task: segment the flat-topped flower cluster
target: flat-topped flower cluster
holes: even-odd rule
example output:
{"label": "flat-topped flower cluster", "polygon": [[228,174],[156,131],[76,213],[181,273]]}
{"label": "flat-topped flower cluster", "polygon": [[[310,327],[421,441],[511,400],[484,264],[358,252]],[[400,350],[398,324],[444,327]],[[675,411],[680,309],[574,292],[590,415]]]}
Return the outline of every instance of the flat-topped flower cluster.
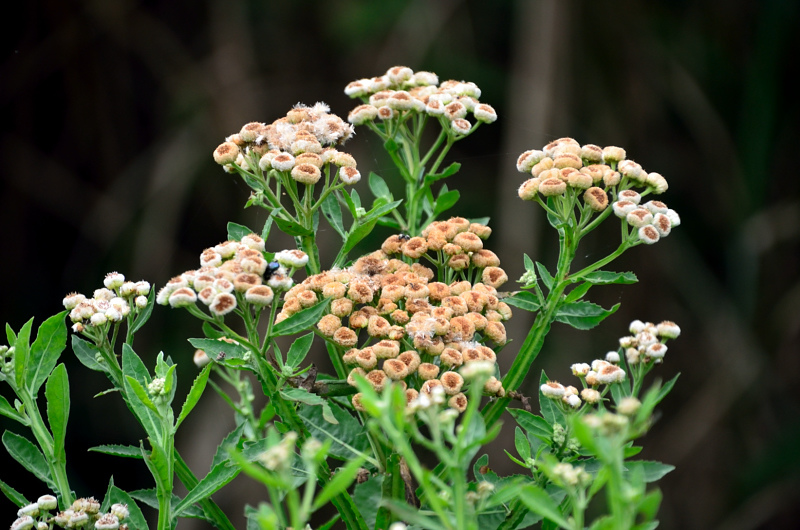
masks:
{"label": "flat-topped flower cluster", "polygon": [[[626,150],[613,146],[601,147],[593,144],[581,145],[573,138],[561,138],[550,143],[541,150],[529,150],[521,154],[516,162],[518,171],[533,175],[519,187],[518,196],[524,200],[537,201],[543,204],[549,197],[568,202],[570,207],[576,205],[578,196],[582,194],[583,204],[593,212],[603,212],[611,202],[614,213],[637,231],[638,240],[647,244],[653,244],[670,233],[672,227],[680,224],[680,216],[661,201],[650,201],[641,205],[641,198],[651,193],[658,194],[664,193],[668,188],[667,180],[659,173],[647,173],[640,164],[626,158]],[[644,190],[640,193],[634,190],[635,186]]]}
{"label": "flat-topped flower cluster", "polygon": [[[452,408],[463,411],[468,403],[463,392],[464,380],[456,369],[475,360],[496,362],[495,349],[505,344],[507,339],[503,322],[512,316],[511,308],[499,299],[497,289],[507,278],[496,255],[483,247],[481,236],[486,237],[492,232],[488,227],[458,217],[433,223],[426,228],[424,237],[391,236],[382,244],[382,249],[357,260],[347,269],[327,271],[311,276],[286,292],[283,306],[276,319],[280,321],[327,298],[331,300],[329,311],[317,322],[317,332],[340,348],[345,364],[352,367],[349,380],[353,385],[355,374],[363,375],[378,392],[393,381],[403,385],[409,403],[422,394],[428,395],[437,387],[442,387]],[[497,377],[491,377],[485,386],[485,393],[502,397],[506,393]],[[438,273],[419,262],[422,257],[437,265]],[[354,407],[360,408],[360,393],[353,397]]]}
{"label": "flat-topped flower cluster", "polygon": [[298,183],[312,185],[319,181],[325,171],[328,179],[331,164],[339,168],[333,178],[339,177],[344,184],[353,184],[360,179],[360,174],[356,168],[356,161],[351,155],[336,149],[353,135],[353,126],[329,111],[329,107],[322,102],[310,107],[299,103],[283,117],[269,124],[254,122],[244,125],[240,131],[228,137],[213,153],[214,160],[230,173],[238,169],[251,173],[257,168],[264,172],[271,170],[289,174]]}
{"label": "flat-topped flower cluster", "polygon": [[[356,80],[347,85],[344,92],[352,98],[359,98],[364,102],[348,114],[348,121],[355,125],[363,125],[377,120],[384,121],[396,118],[402,120],[412,114],[421,114],[440,119],[441,124],[460,136],[470,134],[481,123],[491,123],[497,120],[497,113],[493,107],[479,101],[481,90],[474,82],[450,80],[440,83],[437,75],[431,72],[415,72],[408,67],[398,66],[389,69],[383,76]],[[476,121],[474,125],[466,118],[470,112]]]}
{"label": "flat-topped flower cluster", "polygon": [[231,312],[242,305],[261,308],[272,304],[276,290],[287,290],[293,285],[291,275],[295,269],[305,266],[308,256],[300,250],[286,250],[275,254],[275,261],[267,261],[264,240],[256,234],[251,233],[242,237],[240,241],[226,241],[204,250],[200,257],[200,268],[188,271],[169,280],[157,294],[156,303],[176,307],[187,307],[195,304],[198,300],[207,306],[212,314],[219,317]]}
{"label": "flat-topped flower cluster", "polygon": [[80,293],[70,293],[63,300],[63,304],[66,309],[70,310],[69,317],[73,324],[73,332],[82,332],[87,327],[100,327],[109,322],[113,323],[120,322],[131,314],[143,309],[147,306],[151,285],[145,281],[132,282],[126,281],[125,276],[117,272],[111,272],[104,278],[104,287],[95,290],[91,299]]}

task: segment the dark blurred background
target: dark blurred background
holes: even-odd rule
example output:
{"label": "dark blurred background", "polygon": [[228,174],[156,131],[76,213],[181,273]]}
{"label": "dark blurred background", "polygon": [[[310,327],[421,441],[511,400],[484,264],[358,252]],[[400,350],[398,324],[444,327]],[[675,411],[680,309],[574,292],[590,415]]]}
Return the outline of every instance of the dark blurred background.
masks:
{"label": "dark blurred background", "polygon": [[[663,482],[662,528],[719,529],[796,528],[800,509],[800,423],[796,393],[800,348],[800,204],[797,156],[798,85],[788,74],[797,68],[799,3],[790,1],[556,1],[403,0],[310,2],[89,0],[81,2],[39,0],[4,9],[2,62],[0,66],[2,281],[0,320],[17,329],[33,315],[38,323],[60,310],[63,295],[74,290],[91,293],[111,269],[161,286],[171,276],[196,266],[202,249],[225,239],[229,219],[260,229],[266,217],[260,212],[242,210],[248,188],[213,163],[211,151],[248,121],[273,121],[297,102],[325,101],[342,117],[355,105],[342,92],[349,80],[379,74],[396,64],[476,82],[501,118],[458,145],[449,158],[463,163],[463,170],[447,184],[464,195],[454,213],[470,217],[491,215],[494,234],[487,245],[499,254],[512,279],[520,276],[522,251],[552,265],[555,240],[539,209],[515,197],[522,176],[513,168],[518,153],[571,135],[583,143],[621,146],[646,169],[666,175],[671,187],[662,198],[680,213],[684,224],[656,246],[632,250],[610,269],[636,271],[640,284],[596,289],[588,297],[607,306],[621,300],[623,308],[594,331],[577,333],[556,325],[540,361],[550,376],[568,382],[570,363],[594,359],[613,347],[631,319],[677,321],[684,331],[656,373],[666,379],[681,371],[676,389],[661,406],[661,418],[644,440],[645,456],[678,466]],[[103,496],[110,474],[124,490],[150,486],[143,464],[85,452],[99,443],[135,443],[143,436],[114,395],[91,399],[106,383],[65,355],[73,386],[68,455],[77,494]],[[184,385],[193,378],[192,349],[184,339],[202,333],[187,313],[160,308],[137,340],[137,351],[151,363],[160,348],[176,359]],[[216,445],[229,428],[221,399],[210,393],[180,434],[179,446],[198,474],[204,474]],[[360,169],[392,177],[391,164],[366,129],[345,147],[357,157]],[[256,504],[262,495],[246,478],[214,497],[237,518],[244,502]],[[3,450],[0,459],[3,479],[33,499],[44,493]],[[616,247],[617,228],[588,241],[580,260],[593,261]],[[491,465],[504,473],[516,472],[500,449],[513,446],[509,429],[492,449]],[[518,310],[509,334],[520,342],[530,318]],[[5,498],[0,503],[1,525],[16,518]],[[291,243],[276,238],[267,247],[277,251]],[[335,253],[322,239],[323,262]],[[381,231],[369,244],[373,245],[389,234]]]}

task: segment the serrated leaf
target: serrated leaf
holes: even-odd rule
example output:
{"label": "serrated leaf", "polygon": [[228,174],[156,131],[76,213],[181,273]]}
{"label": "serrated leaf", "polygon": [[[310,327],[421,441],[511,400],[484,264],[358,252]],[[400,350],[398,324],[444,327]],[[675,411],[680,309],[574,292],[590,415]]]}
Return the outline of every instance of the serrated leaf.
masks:
{"label": "serrated leaf", "polygon": [[596,304],[586,301],[577,301],[579,302],[566,303],[560,306],[555,315],[555,320],[575,327],[576,329],[587,330],[595,327],[606,318],[616,312],[621,304],[615,304],[612,308],[607,310]]}
{"label": "serrated leaf", "polygon": [[148,296],[148,301],[145,307],[139,313],[132,325],[131,324],[130,334],[134,334],[146,324],[150,317],[155,304],[156,290],[151,288],[151,290]]}
{"label": "serrated leaf", "polygon": [[227,222],[227,236],[229,240],[236,241],[241,241],[241,238],[255,232],[247,227],[243,225],[232,222]]}
{"label": "serrated leaf", "polygon": [[369,449],[369,445],[366,431],[359,421],[348,412],[334,403],[330,402],[331,411],[338,423],[334,424],[327,422],[323,417],[321,407],[307,406],[301,406],[297,411],[312,436],[320,440],[330,439],[332,444],[328,455],[341,460],[347,460],[365,453]]}
{"label": "serrated leaf", "polygon": [[2,480],[0,480],[0,491],[13,503],[18,507],[22,507],[31,504],[24,496]]}
{"label": "serrated leaf", "polygon": [[195,379],[183,405],[180,413],[175,425],[175,431],[178,428],[195,406],[201,397],[206,386],[212,365],[208,363]]}
{"label": "serrated leaf", "polygon": [[311,332],[296,339],[290,347],[286,357],[286,364],[293,370],[300,366],[310,350],[315,334]]}
{"label": "serrated leaf", "polygon": [[16,421],[26,426],[30,424],[28,419],[13,408],[6,398],[0,395],[0,414]]}
{"label": "serrated leaf", "polygon": [[83,365],[91,370],[102,372],[108,372],[106,365],[97,361],[96,356],[98,352],[97,348],[92,344],[73,333],[72,338],[72,349],[78,359]]}
{"label": "serrated leaf", "polygon": [[[148,435],[160,440],[161,430],[161,424],[158,415],[139,399],[130,381],[134,381],[149,402],[150,399],[144,388],[150,381],[149,373],[140,358],[128,344],[123,344],[122,365],[124,378],[123,382],[126,402],[131,410],[136,416]],[[154,407],[151,400],[149,404]]]}
{"label": "serrated leaf", "polygon": [[632,284],[638,282],[638,277],[632,272],[595,271],[583,276],[579,279],[596,285],[619,284]]}
{"label": "serrated leaf", "polygon": [[536,266],[538,273],[539,278],[541,278],[542,282],[548,291],[552,290],[554,280],[553,276],[549,273],[544,265],[540,262],[536,262]]}
{"label": "serrated leaf", "polygon": [[368,184],[370,189],[375,197],[382,197],[388,201],[392,201],[392,195],[386,183],[382,177],[371,171],[368,178]]}
{"label": "serrated leaf", "polygon": [[294,334],[306,330],[311,329],[319,320],[327,309],[331,299],[326,299],[311,307],[303,310],[274,325],[272,329],[272,336],[274,337]]}
{"label": "serrated leaf", "polygon": [[242,437],[246,426],[245,422],[241,424],[231,431],[219,444],[212,459],[211,468],[212,468],[222,462],[230,462],[230,452],[231,446],[241,450],[240,446],[243,441]]}
{"label": "serrated leaf", "polygon": [[460,198],[460,194],[458,190],[451,190],[444,193],[440,193],[435,202],[435,206],[433,210],[434,216],[437,216],[453,207]]}
{"label": "serrated leaf", "polygon": [[535,267],[534,263],[530,257],[526,254],[523,255],[524,265],[526,271],[534,271],[535,273]]}
{"label": "serrated leaf", "polygon": [[65,444],[67,425],[70,407],[69,380],[65,365],[61,363],[53,369],[45,385],[46,408],[49,426],[53,437],[54,457],[63,465],[66,461]]}
{"label": "serrated leaf", "polygon": [[[508,411],[515,420],[528,434],[536,437],[544,441],[548,442],[552,439],[553,429],[551,423],[548,423],[544,418],[522,409],[508,409]],[[548,399],[549,402],[553,401]]]}
{"label": "serrated leaf", "polygon": [[140,448],[135,446],[129,446],[114,444],[106,444],[89,448],[88,451],[126,458],[142,459],[143,456]]}
{"label": "serrated leaf", "polygon": [[37,336],[30,349],[30,355],[25,374],[26,385],[31,395],[36,396],[41,386],[55,366],[61,353],[66,348],[67,330],[65,322],[66,310],[49,318],[40,325],[37,332]]}
{"label": "serrated leaf", "polygon": [[344,240],[346,237],[346,232],[344,228],[341,209],[340,205],[334,193],[330,193],[326,198],[321,205],[322,212],[330,224],[342,238]]}
{"label": "serrated leaf", "polygon": [[290,236],[299,237],[308,236],[313,234],[313,230],[304,227],[298,223],[288,220],[283,219],[275,216],[274,221],[280,230]]}
{"label": "serrated leaf", "polygon": [[2,437],[3,444],[11,457],[40,480],[43,481],[53,492],[58,489],[51,479],[48,466],[47,461],[41,451],[31,442],[27,439],[10,431],[5,431]]}
{"label": "serrated leaf", "polygon": [[281,390],[280,394],[283,398],[288,400],[302,403],[313,406],[320,406],[322,409],[323,419],[329,423],[338,424],[338,420],[334,416],[327,400],[318,395],[313,394],[302,388],[291,388],[289,389]]}
{"label": "serrated leaf", "polygon": [[223,462],[216,465],[209,472],[174,508],[174,515],[178,516],[193,504],[209,497],[214,493],[229,483],[237,476],[240,471],[240,467]]}
{"label": "serrated leaf", "polygon": [[524,504],[532,511],[555,523],[561,527],[570,530],[572,527],[560,511],[558,505],[543,488],[533,485],[529,485],[522,488],[519,493],[519,499]]}
{"label": "serrated leaf", "polygon": [[529,291],[519,291],[510,296],[506,297],[501,300],[505,302],[509,305],[531,312],[535,312],[541,310],[541,302],[535,294]]}
{"label": "serrated leaf", "polygon": [[565,303],[569,303],[577,301],[581,299],[589,290],[593,284],[588,282],[584,282],[571,290],[567,295],[564,301]]}

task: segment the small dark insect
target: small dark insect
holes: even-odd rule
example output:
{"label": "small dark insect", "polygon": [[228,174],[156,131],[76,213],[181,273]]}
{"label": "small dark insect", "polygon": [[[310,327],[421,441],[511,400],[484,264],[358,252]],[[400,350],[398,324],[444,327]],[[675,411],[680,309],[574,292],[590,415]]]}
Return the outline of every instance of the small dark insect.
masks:
{"label": "small dark insect", "polygon": [[218,361],[218,362],[223,360],[227,357],[226,356],[225,352],[220,351],[216,357],[216,361]]}
{"label": "small dark insect", "polygon": [[280,269],[281,265],[277,261],[273,261],[268,264],[266,270],[264,274],[264,280],[268,280]]}
{"label": "small dark insect", "polygon": [[398,235],[398,238],[403,241],[407,241],[407,240],[411,239],[411,236],[407,234],[403,233]]}

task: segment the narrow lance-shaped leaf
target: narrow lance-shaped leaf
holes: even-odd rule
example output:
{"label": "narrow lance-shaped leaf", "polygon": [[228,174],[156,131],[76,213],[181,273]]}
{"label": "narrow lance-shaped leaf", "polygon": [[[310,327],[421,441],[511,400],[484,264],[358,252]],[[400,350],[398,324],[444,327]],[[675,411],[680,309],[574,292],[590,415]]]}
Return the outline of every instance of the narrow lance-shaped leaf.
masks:
{"label": "narrow lance-shaped leaf", "polygon": [[187,396],[175,425],[175,431],[183,421],[193,409],[198,402],[203,393],[206,386],[212,365],[208,363],[196,378]]}
{"label": "narrow lance-shaped leaf", "polygon": [[532,511],[550,520],[563,528],[570,530],[572,527],[564,517],[559,509],[558,505],[547,493],[544,489],[534,485],[528,485],[520,490],[519,497],[522,502]]}
{"label": "narrow lance-shaped leaf", "polygon": [[5,482],[0,479],[0,491],[13,503],[18,507],[22,507],[30,504],[26,497]]}
{"label": "narrow lance-shaped leaf", "polygon": [[294,369],[298,367],[305,358],[309,351],[313,342],[314,337],[314,333],[311,332],[296,339],[292,344],[286,356],[288,366]]}
{"label": "narrow lance-shaped leaf", "polygon": [[590,329],[596,326],[606,318],[616,312],[621,304],[615,304],[612,308],[607,310],[596,304],[585,301],[580,301],[561,305],[555,315],[555,320],[572,326],[578,329],[585,330]]}
{"label": "narrow lance-shaped leaf", "polygon": [[292,388],[280,391],[280,395],[285,399],[302,403],[313,406],[322,406],[323,417],[328,423],[337,424],[338,421],[333,414],[330,405],[327,400],[302,388]]}
{"label": "narrow lance-shaped leaf", "polygon": [[29,357],[30,347],[30,335],[33,322],[32,318],[24,324],[17,335],[14,344],[15,352],[14,356],[15,384],[20,389],[25,388],[25,375]]}
{"label": "narrow lance-shaped leaf", "polygon": [[80,362],[86,367],[92,370],[102,372],[108,372],[108,368],[105,363],[98,362],[97,358],[98,350],[94,345],[83,339],[76,334],[73,334],[71,339],[73,351]]}
{"label": "narrow lance-shaped leaf", "polygon": [[5,431],[2,437],[3,444],[10,455],[15,460],[40,480],[44,482],[53,492],[57,489],[50,477],[49,469],[47,461],[41,451],[31,442],[27,439],[10,431]]}
{"label": "narrow lance-shaped leaf", "polygon": [[143,456],[140,448],[135,446],[129,446],[113,444],[109,444],[107,445],[102,445],[89,448],[88,451],[101,453],[120,457],[129,458],[142,459]]}
{"label": "narrow lance-shaped leaf", "polygon": [[36,396],[39,389],[55,366],[61,353],[66,348],[67,331],[65,320],[67,312],[64,311],[49,318],[40,325],[37,332],[37,336],[30,349],[30,358],[26,368],[26,384],[31,395]]}
{"label": "narrow lance-shaped leaf", "polygon": [[364,462],[364,458],[355,458],[347,463],[344,467],[339,469],[330,481],[323,488],[315,498],[312,510],[316,511],[323,506],[334,497],[346,491],[354,480],[356,475]]}
{"label": "narrow lance-shaped leaf", "polygon": [[130,334],[134,334],[146,324],[150,317],[155,303],[156,291],[152,286],[148,298],[147,305],[140,312],[131,326]]}
{"label": "narrow lance-shaped leaf", "polygon": [[321,209],[328,222],[341,237],[344,241],[346,237],[346,232],[344,228],[342,216],[341,208],[337,199],[335,193],[330,193],[321,204]]}
{"label": "narrow lance-shaped leaf", "polygon": [[309,328],[317,323],[329,305],[331,299],[327,299],[311,307],[305,309],[274,325],[272,329],[272,334],[274,337],[294,334]]}
{"label": "narrow lance-shaped leaf", "polygon": [[29,420],[24,416],[14,409],[10,403],[6,400],[7,399],[0,394],[0,414],[16,421],[26,426],[30,424]]}
{"label": "narrow lance-shaped leaf", "polygon": [[519,291],[510,296],[503,298],[503,301],[512,306],[517,307],[526,311],[535,312],[541,310],[541,302],[535,294],[529,291]]}
{"label": "narrow lance-shaped leaf", "polygon": [[371,171],[368,178],[368,184],[370,189],[375,197],[381,197],[391,201],[392,196],[388,186],[382,177]]}
{"label": "narrow lance-shaped leaf", "polygon": [[209,472],[186,496],[174,509],[175,516],[178,516],[193,504],[209,497],[214,493],[229,483],[237,476],[240,471],[240,467],[224,462],[213,467]]}
{"label": "narrow lance-shaped leaf", "polygon": [[53,437],[55,459],[63,464],[66,462],[65,447],[66,432],[70,406],[69,383],[68,376],[65,365],[61,363],[55,368],[48,379],[45,388],[45,395],[47,402],[47,412],[48,420]]}

